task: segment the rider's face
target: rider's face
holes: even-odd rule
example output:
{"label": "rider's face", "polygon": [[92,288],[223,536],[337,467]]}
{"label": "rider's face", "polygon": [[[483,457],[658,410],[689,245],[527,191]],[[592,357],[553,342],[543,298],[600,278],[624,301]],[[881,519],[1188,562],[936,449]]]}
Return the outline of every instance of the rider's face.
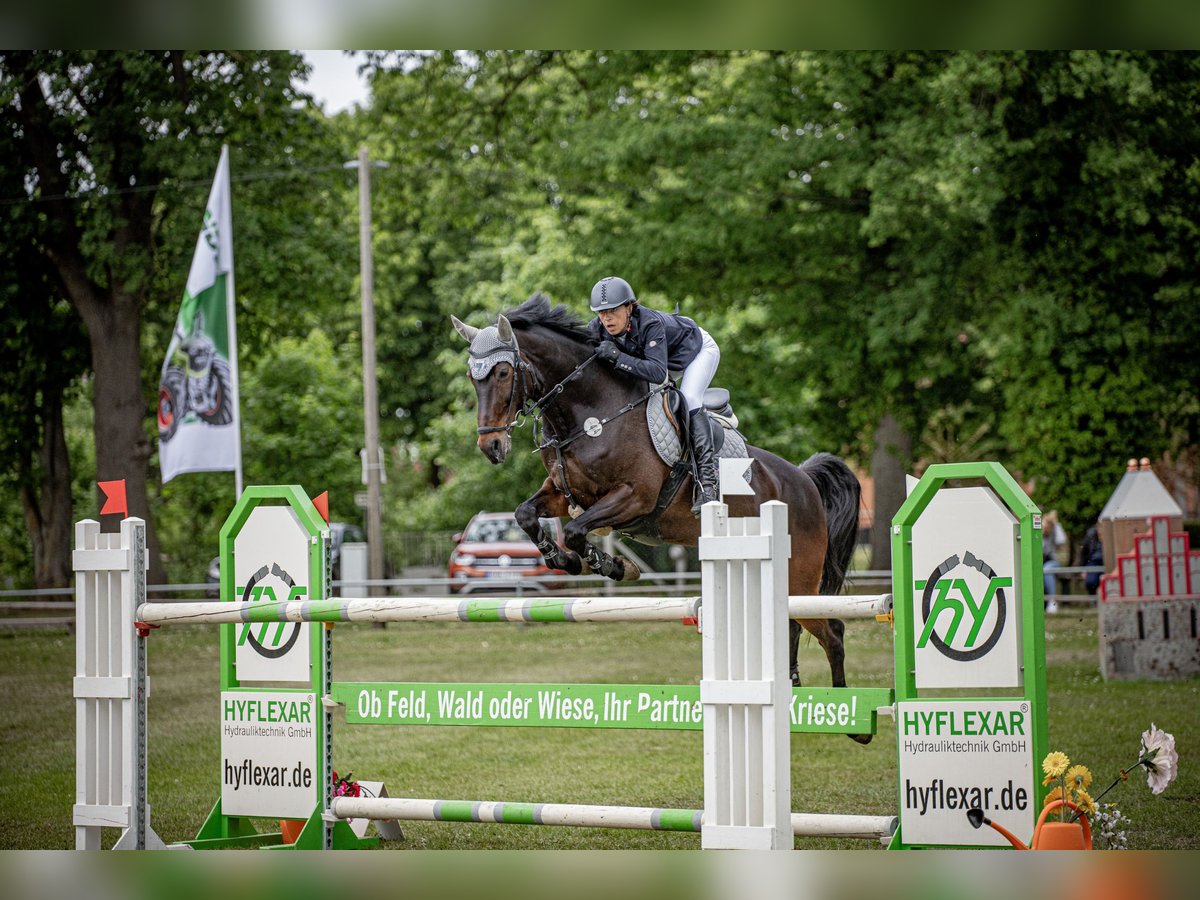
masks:
{"label": "rider's face", "polygon": [[602,324],[608,333],[615,336],[624,333],[628,326],[632,310],[632,304],[626,304],[613,309],[600,311],[597,314]]}

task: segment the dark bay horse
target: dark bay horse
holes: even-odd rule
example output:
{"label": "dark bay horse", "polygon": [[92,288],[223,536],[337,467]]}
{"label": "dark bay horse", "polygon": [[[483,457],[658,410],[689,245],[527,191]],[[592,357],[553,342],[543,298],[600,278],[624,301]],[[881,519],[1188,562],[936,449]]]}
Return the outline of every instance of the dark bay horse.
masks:
{"label": "dark bay horse", "polygon": [[[701,526],[692,513],[690,475],[655,521],[649,521],[671,470],[654,449],[641,405],[651,387],[592,359],[597,344],[567,307],[554,307],[539,293],[524,304],[501,315],[496,324],[479,330],[451,317],[456,329],[471,345],[470,370],[478,401],[478,447],[493,464],[502,463],[511,449],[511,430],[528,419],[541,424],[540,454],[548,475],[539,490],[516,509],[517,521],[543,553],[548,565],[579,575],[586,567],[616,580],[635,580],[641,574],[627,557],[613,557],[586,539],[592,531],[609,528],[636,538],[649,536],[668,543],[695,546]],[[790,595],[836,594],[842,586],[856,536],[861,485],[841,459],[819,452],[799,467],[765,450],[749,446],[754,494],[727,498],[731,516],[756,516],[761,503],[774,499],[788,504],[790,545],[789,588]],[[796,658],[802,626],[815,636],[827,655],[833,687],[845,687],[843,622],[832,619],[791,621],[789,655],[792,683],[799,684]],[[543,531],[538,520],[543,517],[567,518],[564,552]],[[851,736],[865,744],[870,734]]]}

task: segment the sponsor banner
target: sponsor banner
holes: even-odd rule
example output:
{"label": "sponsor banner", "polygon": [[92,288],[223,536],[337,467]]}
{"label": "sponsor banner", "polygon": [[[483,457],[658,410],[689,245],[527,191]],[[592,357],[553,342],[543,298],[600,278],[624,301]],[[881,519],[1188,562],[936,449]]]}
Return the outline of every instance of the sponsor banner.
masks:
{"label": "sponsor banner", "polygon": [[[697,685],[524,684],[353,683],[334,683],[331,697],[345,706],[346,721],[351,724],[408,725],[449,725],[701,730],[703,726],[703,706]],[[890,689],[818,688],[794,688],[790,709],[791,732],[875,733],[875,708],[892,703]]]}
{"label": "sponsor banner", "polygon": [[232,224],[228,149],[223,147],[195,249],[181,306],[161,371],[158,408],[159,456],[163,483],[184,472],[239,470],[240,462],[236,345],[230,292],[233,272]]}
{"label": "sponsor banner", "polygon": [[1022,683],[1019,522],[990,489],[973,487],[939,490],[912,528],[914,654],[916,685],[919,689],[949,687],[1020,687]]}
{"label": "sponsor banner", "polygon": [[[282,602],[310,599],[309,587],[310,535],[291,506],[259,506],[253,509],[234,540],[235,602]],[[271,622],[235,625],[235,670],[240,682],[311,682],[310,623]]]}
{"label": "sponsor banner", "polygon": [[1035,790],[1032,745],[1034,725],[1029,703],[1023,700],[898,701],[896,711],[899,759],[900,826],[905,844],[924,844],[958,846],[1010,846],[1001,834],[986,826],[975,830],[968,821],[967,810],[979,807],[986,817],[1003,826],[1027,843],[1031,843],[1035,813],[1041,810]]}
{"label": "sponsor banner", "polygon": [[262,692],[228,691],[221,694],[221,811],[224,816],[250,816],[307,819],[318,805],[317,704],[313,692]]}

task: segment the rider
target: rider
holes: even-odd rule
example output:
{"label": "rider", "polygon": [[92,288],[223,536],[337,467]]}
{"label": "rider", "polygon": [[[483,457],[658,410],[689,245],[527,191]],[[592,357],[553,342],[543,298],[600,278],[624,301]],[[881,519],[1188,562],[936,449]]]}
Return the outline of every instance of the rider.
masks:
{"label": "rider", "polygon": [[720,350],[711,336],[688,317],[667,314],[641,306],[628,282],[618,277],[606,277],[595,284],[591,291],[590,308],[598,317],[589,323],[589,331],[600,341],[596,355],[621,371],[659,386],[667,380],[669,371],[683,373],[680,388],[688,406],[690,440],[698,478],[697,499],[691,511],[697,516],[703,503],[719,499],[716,463],[708,417],[703,408],[703,397],[712,380],[720,360]]}

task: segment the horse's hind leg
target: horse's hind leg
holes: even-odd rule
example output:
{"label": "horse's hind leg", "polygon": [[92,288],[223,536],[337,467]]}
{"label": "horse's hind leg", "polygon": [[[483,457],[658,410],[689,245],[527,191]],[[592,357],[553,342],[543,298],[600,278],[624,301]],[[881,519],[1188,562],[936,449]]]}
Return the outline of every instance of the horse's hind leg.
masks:
{"label": "horse's hind leg", "polygon": [[[832,687],[846,687],[844,668],[844,623],[838,619],[806,620],[792,621],[797,641],[801,625],[815,637],[825,651],[830,668]],[[847,735],[860,744],[866,744],[871,742],[873,735],[869,733]],[[793,684],[798,683],[798,679],[793,678]]]}
{"label": "horse's hind leg", "polygon": [[[792,552],[789,561],[789,595],[812,596],[818,593],[821,578],[824,549],[797,533],[796,523],[792,522],[791,546]],[[834,686],[844,686],[844,672],[842,667],[843,653],[840,641],[836,641],[836,647],[824,634],[824,623],[819,620],[790,620],[789,625],[789,661],[791,682],[795,686],[802,685],[798,668],[799,641],[805,626],[820,642],[829,660]]]}
{"label": "horse's hind leg", "polygon": [[[800,685],[798,666],[799,639],[803,630],[808,630],[825,651],[830,670],[832,687],[846,687],[844,665],[844,623],[837,619],[803,619],[789,621],[789,661],[792,685]],[[801,536],[793,535],[792,557],[789,563],[789,593],[803,595],[816,595],[819,589],[824,552],[818,557],[811,553],[811,548],[803,545]],[[849,735],[855,741],[865,744],[871,741],[873,735],[869,734]]]}
{"label": "horse's hind leg", "polygon": [[[804,630],[808,630],[816,639],[825,652],[830,669],[832,687],[845,687],[844,658],[844,623],[837,619],[804,619],[791,621],[791,633],[798,649],[799,634]],[[794,660],[792,669],[798,675],[798,671]],[[798,677],[794,677],[793,683],[799,685]]]}
{"label": "horse's hind leg", "polygon": [[844,624],[839,620],[802,620],[789,620],[789,650],[790,680],[794,687],[802,684],[798,668],[799,641],[807,625],[825,651],[831,672],[831,684],[836,687],[845,686],[844,665]]}
{"label": "horse's hind leg", "polygon": [[798,669],[798,661],[799,641],[804,629],[797,620],[789,620],[789,647],[788,656],[790,671],[790,679],[793,686],[801,686],[801,681]]}

